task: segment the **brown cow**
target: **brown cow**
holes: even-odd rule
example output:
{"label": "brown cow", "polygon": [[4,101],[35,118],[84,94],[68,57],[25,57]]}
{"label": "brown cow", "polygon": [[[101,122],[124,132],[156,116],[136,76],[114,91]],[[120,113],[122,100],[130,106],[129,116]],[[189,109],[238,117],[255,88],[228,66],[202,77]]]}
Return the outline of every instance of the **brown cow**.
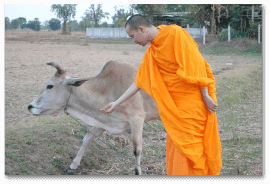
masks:
{"label": "brown cow", "polygon": [[[92,126],[91,132],[98,136],[106,130],[111,134],[116,135],[123,134],[127,136],[133,141],[134,149],[134,153],[136,161],[135,169],[135,173],[141,175],[141,167],[136,164],[140,164],[140,160],[142,149],[142,133],[144,121],[148,121],[160,118],[155,101],[145,92],[141,90],[132,97],[120,105],[113,113],[107,114],[100,112],[100,109],[109,103],[118,99],[129,87],[134,82],[138,68],[137,66],[121,63],[114,61],[108,61],[98,76],[86,79],[70,78],[66,76],[66,71],[64,70],[57,64],[52,62],[47,64],[55,67],[57,70],[56,74],[47,82],[45,87],[34,101],[29,104],[28,108],[31,113],[37,116],[42,115],[59,114],[66,106],[69,113],[75,116],[88,125]],[[89,131],[84,138],[80,149],[75,158],[70,166],[68,173],[72,174],[78,167],[82,157],[87,148],[94,139],[95,138]],[[127,134],[131,128],[131,135]]]}

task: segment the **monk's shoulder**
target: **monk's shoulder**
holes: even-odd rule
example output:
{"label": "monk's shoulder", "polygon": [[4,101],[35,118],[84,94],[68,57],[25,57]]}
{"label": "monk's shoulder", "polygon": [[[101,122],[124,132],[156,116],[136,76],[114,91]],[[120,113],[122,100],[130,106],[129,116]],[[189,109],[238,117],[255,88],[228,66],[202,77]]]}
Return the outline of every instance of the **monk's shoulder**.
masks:
{"label": "monk's shoulder", "polygon": [[169,28],[169,36],[173,37],[174,38],[177,34],[181,34],[182,30],[182,27],[175,25],[170,25]]}
{"label": "monk's shoulder", "polygon": [[171,31],[179,31],[183,28],[181,26],[175,25],[170,25],[169,27]]}

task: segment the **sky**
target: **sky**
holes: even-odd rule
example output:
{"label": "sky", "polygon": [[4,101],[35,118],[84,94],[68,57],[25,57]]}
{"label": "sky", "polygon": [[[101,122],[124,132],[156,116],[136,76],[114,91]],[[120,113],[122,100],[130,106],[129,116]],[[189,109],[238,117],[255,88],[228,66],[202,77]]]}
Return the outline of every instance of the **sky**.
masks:
{"label": "sky", "polygon": [[[26,18],[27,22],[30,20],[34,20],[34,18],[39,18],[39,22],[40,21],[42,25],[44,21],[48,20],[48,21],[52,18],[57,18],[56,13],[52,12],[51,9],[51,5],[53,4],[5,4],[4,7],[4,13],[6,18],[7,16],[10,20],[22,17]],[[110,14],[109,19],[102,19],[101,22],[106,21],[107,21],[108,24],[112,24],[112,19],[111,17],[115,14],[115,10],[114,8],[116,5],[118,9],[122,8],[126,10],[128,10],[129,4],[103,4],[102,6],[103,12],[107,12]],[[76,14],[75,18],[72,18],[72,20],[77,20],[78,22],[81,21],[81,17],[84,16],[85,11],[90,7],[90,4],[78,4],[76,8]]]}

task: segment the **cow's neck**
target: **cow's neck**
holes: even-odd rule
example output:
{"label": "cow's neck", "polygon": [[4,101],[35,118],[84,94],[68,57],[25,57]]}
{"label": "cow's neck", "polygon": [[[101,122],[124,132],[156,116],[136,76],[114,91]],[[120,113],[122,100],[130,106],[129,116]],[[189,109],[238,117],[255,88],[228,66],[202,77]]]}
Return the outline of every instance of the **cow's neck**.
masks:
{"label": "cow's neck", "polygon": [[97,119],[103,118],[102,117],[102,115],[99,110],[100,109],[107,103],[106,98],[100,93],[101,87],[102,89],[102,84],[98,79],[94,78],[90,78],[86,83],[79,87],[74,87],[72,88],[70,98],[67,105],[67,111],[82,120],[86,120],[84,119],[90,117]]}

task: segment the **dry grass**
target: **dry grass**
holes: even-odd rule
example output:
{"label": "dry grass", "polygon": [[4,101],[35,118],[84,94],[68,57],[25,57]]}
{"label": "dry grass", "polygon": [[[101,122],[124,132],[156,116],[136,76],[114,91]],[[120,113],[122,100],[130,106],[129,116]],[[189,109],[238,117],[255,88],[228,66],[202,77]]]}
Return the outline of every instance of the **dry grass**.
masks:
{"label": "dry grass", "polygon": [[[74,32],[70,35],[62,35],[58,32],[19,30],[5,32],[5,156],[5,171],[7,175],[60,175],[65,173],[80,147],[85,131],[68,117],[63,114],[56,116],[33,117],[27,110],[27,105],[34,99],[48,79],[55,73],[55,69],[44,63],[55,61],[67,70],[67,75],[74,77],[89,77],[97,75],[107,61],[112,60],[135,64],[139,64],[147,47],[141,47],[131,43],[131,39],[85,39],[85,32]],[[248,58],[244,55],[216,54],[206,54],[208,50],[220,44],[214,40],[205,46],[200,46],[204,58],[209,62],[217,80],[217,94],[219,102],[219,109],[218,113],[220,133],[223,147],[223,157],[224,163],[221,174],[253,174],[257,175],[261,173],[261,155],[253,150],[261,150],[262,96],[258,95],[255,89],[261,88],[261,82],[255,82],[245,75],[249,72],[253,76],[261,72],[255,68],[260,68],[261,58],[256,55]],[[114,175],[133,174],[134,164],[125,159],[123,159],[101,142],[95,140],[85,154],[79,167],[78,174],[91,175]],[[165,158],[166,132],[160,121],[154,121],[144,124],[143,139],[143,153],[141,164],[148,167],[150,171],[142,170],[143,175],[166,175]],[[113,144],[133,160],[132,145],[125,136],[115,137],[104,132],[101,139],[108,143]],[[242,94],[232,99],[246,98],[241,91],[246,88],[242,85],[238,85],[242,89],[233,90],[235,86],[230,81],[245,83],[254,90],[247,94],[250,99],[245,101],[235,101],[235,103],[229,103],[228,94]],[[242,149],[243,153],[235,150],[241,150],[236,142],[252,147]],[[239,46],[239,50],[247,49]],[[229,66],[225,63],[233,63]],[[252,94],[257,96],[252,98]],[[248,135],[252,139],[247,139]]]}

